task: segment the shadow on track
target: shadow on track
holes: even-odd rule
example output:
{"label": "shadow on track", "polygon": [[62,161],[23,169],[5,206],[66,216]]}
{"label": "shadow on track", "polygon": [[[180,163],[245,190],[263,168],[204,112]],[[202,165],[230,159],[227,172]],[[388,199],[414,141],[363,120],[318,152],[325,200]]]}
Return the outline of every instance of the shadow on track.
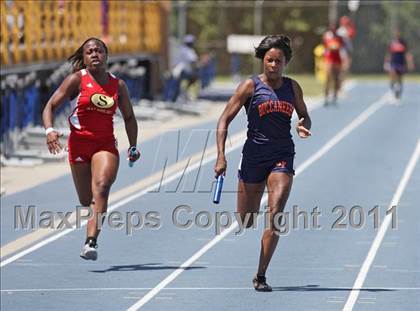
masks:
{"label": "shadow on track", "polygon": [[[182,267],[174,265],[172,266],[167,265],[163,265],[160,263],[149,263],[145,264],[123,265],[118,265],[112,266],[105,270],[90,270],[90,272],[99,273],[115,272],[132,271],[137,271],[158,270],[174,270],[179,269]],[[183,270],[203,269],[207,268],[203,266],[194,266],[192,267],[187,267]]]}
{"label": "shadow on track", "polygon": [[[343,287],[319,287],[319,285],[306,285],[304,286],[295,286],[277,287],[273,287],[272,290],[275,291],[306,291],[310,292],[315,291],[345,291],[349,292],[355,289],[348,287],[349,288]],[[376,288],[363,288],[358,290],[366,292],[380,292],[397,291],[396,289]]]}

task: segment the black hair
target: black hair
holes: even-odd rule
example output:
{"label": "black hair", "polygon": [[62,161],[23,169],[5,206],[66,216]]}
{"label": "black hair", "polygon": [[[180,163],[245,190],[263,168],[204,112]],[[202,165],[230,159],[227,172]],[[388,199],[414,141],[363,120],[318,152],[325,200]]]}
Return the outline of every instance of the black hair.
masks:
{"label": "black hair", "polygon": [[262,40],[257,48],[255,48],[255,57],[262,60],[265,56],[266,52],[272,48],[277,48],[283,51],[283,52],[285,56],[287,64],[288,63],[292,57],[292,50],[290,46],[291,41],[289,37],[285,35],[271,35],[267,36]]}
{"label": "black hair", "polygon": [[73,68],[73,72],[76,72],[86,67],[83,62],[83,51],[84,45],[88,42],[93,40],[102,45],[107,55],[108,55],[108,49],[106,45],[103,41],[99,39],[94,37],[91,37],[86,40],[83,43],[67,60],[72,66]]}

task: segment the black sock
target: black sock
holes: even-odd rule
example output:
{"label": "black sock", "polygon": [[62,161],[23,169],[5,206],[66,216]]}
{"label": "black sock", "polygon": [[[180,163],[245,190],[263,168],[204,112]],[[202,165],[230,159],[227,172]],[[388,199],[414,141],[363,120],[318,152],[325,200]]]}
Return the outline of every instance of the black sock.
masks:
{"label": "black sock", "polygon": [[258,275],[258,273],[256,277],[259,282],[265,282],[266,279],[265,274]]}
{"label": "black sock", "polygon": [[87,237],[85,243],[86,244],[92,245],[96,245],[97,243],[96,238],[94,237]]}

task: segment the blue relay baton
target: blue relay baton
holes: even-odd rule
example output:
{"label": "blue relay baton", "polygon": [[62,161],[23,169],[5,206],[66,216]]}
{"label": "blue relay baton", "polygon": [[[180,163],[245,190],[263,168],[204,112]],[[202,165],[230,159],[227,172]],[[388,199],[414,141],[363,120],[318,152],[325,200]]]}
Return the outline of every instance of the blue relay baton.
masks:
{"label": "blue relay baton", "polygon": [[137,149],[136,146],[132,146],[132,148],[131,146],[128,152],[129,156],[128,160],[130,161],[128,163],[129,167],[133,167],[134,163],[134,162],[130,160],[131,157],[135,157],[137,153]]}
{"label": "blue relay baton", "polygon": [[222,174],[217,177],[217,179],[216,186],[214,192],[213,199],[213,203],[215,204],[219,204],[221,196],[223,184],[224,176],[223,174]]}

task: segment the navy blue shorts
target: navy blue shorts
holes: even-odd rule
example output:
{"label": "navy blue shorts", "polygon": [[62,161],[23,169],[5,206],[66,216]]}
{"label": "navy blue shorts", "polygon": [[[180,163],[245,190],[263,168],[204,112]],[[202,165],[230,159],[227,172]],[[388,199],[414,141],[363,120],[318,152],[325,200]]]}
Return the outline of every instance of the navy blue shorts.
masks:
{"label": "navy blue shorts", "polygon": [[404,74],[407,70],[405,65],[404,64],[396,63],[391,63],[390,66],[391,66],[391,70],[398,74]]}
{"label": "navy blue shorts", "polygon": [[271,172],[277,172],[288,173],[294,175],[294,155],[289,155],[281,156],[274,161],[264,162],[264,164],[256,166],[247,163],[241,158],[238,169],[238,178],[245,183],[259,183],[265,181],[268,177]]}

